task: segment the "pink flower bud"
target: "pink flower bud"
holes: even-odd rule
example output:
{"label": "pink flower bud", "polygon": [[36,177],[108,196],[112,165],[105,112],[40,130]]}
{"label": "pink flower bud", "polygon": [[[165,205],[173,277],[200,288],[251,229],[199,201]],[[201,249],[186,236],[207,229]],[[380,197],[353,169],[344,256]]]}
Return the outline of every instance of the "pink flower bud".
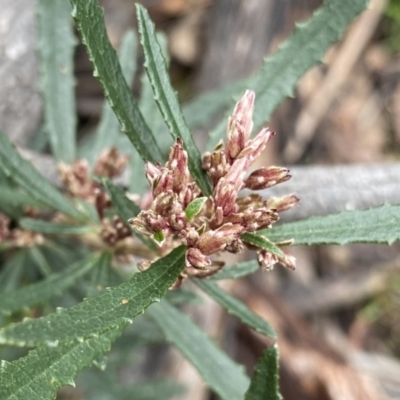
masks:
{"label": "pink flower bud", "polygon": [[192,247],[187,250],[186,255],[186,266],[189,267],[193,267],[197,269],[205,269],[211,266],[212,264],[211,259],[205,255],[197,248]]}
{"label": "pink flower bud", "polygon": [[247,89],[242,97],[236,105],[232,115],[228,120],[227,133],[228,140],[226,146],[226,151],[229,158],[233,161],[243,149],[251,133],[253,126],[252,118],[254,107],[255,93]]}
{"label": "pink flower bud", "polygon": [[294,194],[290,194],[282,197],[272,197],[267,200],[267,207],[270,209],[276,210],[276,212],[281,212],[289,209],[298,204],[299,200]]}
{"label": "pink flower bud", "polygon": [[279,263],[283,265],[285,267],[292,270],[295,270],[296,265],[296,261],[295,257],[287,253],[286,251],[282,250],[284,252],[285,256],[281,258],[279,258]]}
{"label": "pink flower bud", "polygon": [[245,187],[251,190],[260,190],[268,188],[280,183],[287,181],[291,177],[288,169],[279,167],[272,166],[267,168],[268,167],[261,168],[251,173],[249,177],[245,181]]}
{"label": "pink flower bud", "polygon": [[238,238],[244,231],[244,227],[238,224],[226,223],[216,230],[211,230],[207,231],[201,235],[197,243],[197,247],[200,249],[203,254],[209,255],[213,254],[222,250],[229,244]]}
{"label": "pink flower bud", "polygon": [[190,176],[188,166],[188,159],[187,152],[183,148],[183,143],[181,138],[178,138],[172,148],[170,153],[169,160],[165,166],[173,173],[173,189],[177,194],[189,181]]}
{"label": "pink flower bud", "polygon": [[152,189],[156,185],[162,174],[166,169],[163,167],[158,163],[154,164],[150,162],[146,162],[145,167],[145,171],[146,177]]}
{"label": "pink flower bud", "polygon": [[265,271],[271,271],[276,263],[278,262],[278,257],[275,255],[269,252],[264,250],[261,250],[257,252],[257,258],[261,269]]}
{"label": "pink flower bud", "polygon": [[276,134],[268,128],[263,128],[260,132],[255,138],[247,142],[246,147],[239,153],[238,158],[248,157],[247,167],[258,157],[265,148],[268,141]]}

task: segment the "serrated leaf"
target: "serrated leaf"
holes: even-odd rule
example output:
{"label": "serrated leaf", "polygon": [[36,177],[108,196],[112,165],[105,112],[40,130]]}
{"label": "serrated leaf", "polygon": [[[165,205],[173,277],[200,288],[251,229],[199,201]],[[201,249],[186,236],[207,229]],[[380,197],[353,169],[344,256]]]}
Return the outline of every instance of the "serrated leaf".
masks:
{"label": "serrated leaf", "polygon": [[[167,127],[161,114],[155,102],[152,88],[147,74],[143,72],[141,79],[141,91],[139,105],[144,118],[146,121],[150,129],[154,134],[157,142],[163,154],[167,154],[169,149],[173,144],[173,140],[167,130]],[[168,67],[168,61],[167,38],[165,34],[158,32],[156,36],[162,52],[166,61]]]}
{"label": "serrated leaf", "polygon": [[35,350],[30,351],[28,355],[12,362],[1,361],[0,370],[0,398],[3,400],[12,400],[33,399],[50,400],[54,399],[58,389],[64,386],[73,384],[73,380],[81,370],[91,365],[92,361],[97,357],[110,349],[112,343],[121,333],[121,328],[117,328],[101,334],[94,338],[89,338],[80,342],[61,343],[56,347],[41,346]]}
{"label": "serrated leaf", "polygon": [[32,306],[45,303],[52,298],[60,295],[77,282],[83,276],[89,272],[99,261],[98,257],[89,256],[83,260],[78,262],[58,273],[54,273],[45,279],[36,283],[22,288],[9,293],[0,293],[0,314],[9,315],[17,311],[28,308]]}
{"label": "serrated leaf", "polygon": [[82,214],[47,180],[27,161],[23,159],[14,146],[4,134],[0,131],[0,165],[4,173],[23,188],[31,195],[33,199],[51,208],[61,212],[66,215],[75,218],[82,218]]}
{"label": "serrated leaf", "polygon": [[45,124],[52,151],[56,159],[70,163],[74,162],[76,150],[76,141],[75,132],[76,124],[75,85],[73,60],[75,43],[72,26],[71,9],[69,2],[62,0],[40,0],[38,8],[40,37],[39,46],[41,77],[41,83],[43,98]]}
{"label": "serrated leaf", "polygon": [[36,319],[26,319],[20,323],[12,324],[0,330],[0,344],[7,344],[19,346],[34,346],[44,344],[55,345],[60,341],[68,340],[69,341],[94,336],[129,322],[135,317],[142,312],[151,304],[159,300],[167,291],[177,279],[185,266],[185,254],[186,250],[184,246],[180,246],[161,259],[153,263],[152,267],[143,272],[137,273],[127,282],[117,286],[95,297],[89,298],[69,309],[59,309],[57,313]]}
{"label": "serrated leaf", "polygon": [[342,245],[352,243],[374,243],[391,244],[400,239],[400,205],[393,205],[385,204],[385,205],[367,210],[346,211],[326,216],[314,217],[301,221],[291,223],[287,223],[267,230],[257,232],[257,235],[263,236],[264,235],[269,239],[276,242],[294,239],[294,244],[299,245],[338,244]]}
{"label": "serrated leaf", "polygon": [[19,226],[25,229],[45,234],[64,235],[82,235],[92,233],[96,230],[96,226],[86,225],[76,225],[65,223],[61,223],[49,221],[45,221],[32,218],[22,218],[19,222]]}
{"label": "serrated leaf", "polygon": [[98,4],[96,0],[71,0],[73,8],[72,13],[89,55],[94,67],[94,76],[98,77],[104,91],[105,95],[117,118],[121,126],[121,130],[126,134],[142,158],[146,161],[163,161],[164,157],[159,149],[152,133],[146,124],[141,114],[136,101],[133,96],[124,78],[116,53],[109,40],[107,34],[104,21],[103,10]]}
{"label": "serrated leaf", "polygon": [[193,218],[199,214],[204,205],[207,200],[207,197],[201,197],[196,199],[195,199],[187,206],[185,210],[185,214],[187,219],[187,221],[191,221]]}
{"label": "serrated leaf", "polygon": [[279,386],[279,353],[277,344],[276,344],[264,350],[265,351],[258,361],[255,367],[253,376],[251,380],[250,386],[245,396],[245,400],[281,400],[283,399],[280,393]]}
{"label": "serrated leaf", "polygon": [[285,258],[285,255],[281,249],[277,246],[268,238],[262,235],[257,232],[258,233],[246,233],[241,236],[241,239],[245,242],[267,251],[281,258]]}
{"label": "serrated leaf", "polygon": [[141,42],[146,61],[145,68],[153,90],[155,100],[168,127],[173,139],[182,138],[185,149],[188,153],[189,163],[189,169],[192,176],[202,191],[204,195],[211,195],[211,185],[205,172],[202,168],[201,155],[195,144],[191,133],[187,125],[180,108],[177,96],[171,85],[165,59],[156,38],[154,26],[146,10],[141,5],[136,5],[140,37]]}
{"label": "serrated leaf", "polygon": [[[226,85],[223,89],[200,96],[184,109],[190,127],[205,125],[216,115],[222,111],[233,108],[232,98],[238,99],[243,93],[245,89],[253,89],[256,93],[256,99],[254,117],[254,130],[259,129],[270,117],[275,108],[287,97],[292,95],[299,79],[313,65],[320,62],[329,46],[339,39],[351,21],[366,8],[369,2],[368,0],[331,0],[324,3],[306,23],[299,25],[289,39],[280,47],[276,53],[266,59],[262,67],[255,75],[235,83]],[[219,126],[207,147],[211,150],[225,134],[225,122]]]}
{"label": "serrated leaf", "polygon": [[209,279],[214,280],[235,279],[246,276],[255,272],[259,270],[260,268],[257,261],[248,261],[244,262],[231,266],[227,266],[222,269],[217,273],[211,276]]}
{"label": "serrated leaf", "polygon": [[206,384],[220,396],[224,400],[242,400],[245,392],[249,384],[249,379],[245,374],[243,368],[235,363],[212,342],[209,337],[196,326],[190,319],[164,300],[159,304],[148,309],[146,313],[150,315],[164,333],[168,341],[175,345],[197,370],[203,378]]}
{"label": "serrated leaf", "polygon": [[230,314],[234,316],[249,327],[266,336],[273,339],[277,339],[277,335],[275,331],[269,323],[253,312],[243,303],[232,296],[217,286],[215,283],[199,279],[192,279],[196,284],[200,288],[218,303]]}
{"label": "serrated leaf", "polygon": [[[108,102],[106,100],[103,105],[102,112],[99,124],[95,133],[85,153],[85,158],[89,160],[92,164],[98,157],[103,149],[114,147],[120,133],[119,124],[118,120]],[[136,59],[137,41],[135,33],[131,30],[128,30],[123,37],[119,52],[119,60],[122,72],[129,87],[131,88],[136,69]]]}

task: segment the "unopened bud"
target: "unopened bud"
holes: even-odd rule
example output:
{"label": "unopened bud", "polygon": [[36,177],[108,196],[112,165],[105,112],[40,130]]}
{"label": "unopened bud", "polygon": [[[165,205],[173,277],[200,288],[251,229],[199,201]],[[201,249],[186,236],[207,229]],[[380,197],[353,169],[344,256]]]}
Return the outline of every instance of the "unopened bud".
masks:
{"label": "unopened bud", "polygon": [[261,168],[251,173],[249,177],[245,181],[245,187],[251,190],[260,190],[268,188],[280,183],[287,181],[291,177],[288,169],[279,167],[272,166],[268,167]]}
{"label": "unopened bud", "polygon": [[197,269],[205,269],[211,266],[212,263],[210,258],[202,253],[198,248],[196,248],[192,247],[187,250],[186,255],[186,266],[189,267],[193,267]]}
{"label": "unopened bud", "polygon": [[188,157],[186,152],[183,147],[183,142],[181,138],[178,138],[173,146],[172,146],[168,162],[167,162],[166,166],[173,174],[173,190],[177,193],[184,188],[189,181],[190,175],[188,167]]}
{"label": "unopened bud", "polygon": [[278,262],[278,257],[275,255],[265,250],[261,250],[257,252],[257,259],[261,269],[265,271],[271,271],[276,263]]}
{"label": "unopened bud", "polygon": [[275,133],[268,128],[263,128],[260,132],[255,138],[247,142],[245,147],[238,156],[238,158],[244,158],[244,157],[248,158],[248,162],[247,166],[249,166],[261,153],[265,148],[269,140],[273,137]]}
{"label": "unopened bud", "polygon": [[272,197],[267,200],[267,207],[270,209],[276,210],[276,212],[281,212],[289,209],[298,204],[299,200],[294,194],[290,194],[282,197]]}

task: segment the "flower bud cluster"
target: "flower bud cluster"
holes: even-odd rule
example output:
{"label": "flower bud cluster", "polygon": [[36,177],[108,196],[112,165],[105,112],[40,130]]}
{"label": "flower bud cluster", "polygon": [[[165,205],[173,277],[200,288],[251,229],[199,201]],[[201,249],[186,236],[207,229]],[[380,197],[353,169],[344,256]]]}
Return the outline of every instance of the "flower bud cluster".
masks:
{"label": "flower bud cluster", "polygon": [[[275,166],[260,168],[246,177],[249,167],[265,148],[274,133],[267,128],[262,129],[252,140],[250,136],[253,125],[252,117],[255,97],[254,92],[248,90],[237,104],[232,115],[228,120],[226,144],[220,143],[213,152],[204,154],[202,161],[203,169],[207,172],[213,187],[212,195],[207,198],[201,192],[189,173],[187,154],[180,139],[173,145],[168,161],[165,166],[148,162],[146,166],[146,175],[152,189],[153,200],[149,209],[141,212],[138,216],[128,221],[132,227],[142,234],[151,236],[161,247],[167,237],[172,237],[187,246],[186,261],[187,271],[198,276],[206,276],[217,271],[220,267],[219,263],[211,260],[210,256],[221,251],[240,252],[245,246],[241,239],[241,234],[271,227],[278,219],[278,212],[286,210],[298,203],[298,199],[293,195],[265,200],[256,194],[239,198],[239,192],[245,188],[252,190],[262,190],[286,181],[290,178],[288,169]],[[257,249],[259,265],[268,271],[277,261],[290,268],[294,268],[294,258],[288,255],[280,258],[262,249]],[[194,217],[187,215],[190,203],[199,198],[204,198],[203,206]]]}

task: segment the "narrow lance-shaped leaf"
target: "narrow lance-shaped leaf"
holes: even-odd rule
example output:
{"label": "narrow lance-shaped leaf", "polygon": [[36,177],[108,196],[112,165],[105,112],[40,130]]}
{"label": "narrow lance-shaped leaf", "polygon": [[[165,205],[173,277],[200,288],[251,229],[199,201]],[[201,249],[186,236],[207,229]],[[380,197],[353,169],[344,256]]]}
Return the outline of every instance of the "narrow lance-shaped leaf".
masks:
{"label": "narrow lance-shaped leaf", "polygon": [[253,260],[255,261],[250,261],[244,262],[231,266],[227,266],[222,269],[217,273],[211,276],[210,279],[212,280],[235,279],[246,276],[255,272],[259,270],[260,268],[257,261]]}
{"label": "narrow lance-shaped leaf", "polygon": [[[173,144],[173,140],[167,130],[167,127],[162,116],[160,111],[156,105],[152,88],[148,75],[143,72],[141,79],[141,91],[139,104],[142,113],[149,127],[153,133],[160,148],[163,153],[167,154],[169,149]],[[168,68],[169,61],[167,45],[167,36],[159,31],[156,36],[162,52],[166,61],[167,66]]]}
{"label": "narrow lance-shaped leaf", "polygon": [[[369,0],[330,0],[320,7],[308,21],[297,25],[296,29],[289,39],[285,41],[275,54],[267,58],[262,67],[255,75],[242,81],[230,84],[218,91],[202,95],[185,108],[185,115],[191,127],[203,125],[220,112],[234,106],[233,98],[237,100],[246,88],[255,90],[257,98],[254,115],[254,131],[258,130],[270,117],[275,108],[287,97],[292,95],[298,81],[308,69],[323,59],[324,54],[331,44],[338,40],[352,20],[367,7]],[[221,123],[215,132],[206,148],[213,148],[225,134],[225,123]]]}
{"label": "narrow lance-shaped leaf", "polygon": [[14,146],[4,134],[0,131],[0,165],[3,171],[30,194],[32,198],[49,207],[63,213],[68,216],[76,218],[82,218],[82,214],[47,180],[27,161],[23,159]]}
{"label": "narrow lance-shaped leaf", "polygon": [[251,380],[250,386],[245,396],[245,400],[281,400],[283,399],[280,393],[279,386],[279,353],[277,344],[268,348],[265,351],[258,361],[255,367],[253,376]]}
{"label": "narrow lance-shaped leaf", "polygon": [[281,249],[273,243],[267,238],[261,235],[252,233],[246,233],[241,236],[242,240],[259,248],[266,250],[275,255],[282,258],[286,256],[285,255]]}
{"label": "narrow lance-shaped leaf", "polygon": [[154,26],[146,10],[141,6],[137,4],[137,15],[141,42],[146,60],[145,67],[148,76],[154,93],[155,100],[174,139],[182,138],[185,148],[188,153],[189,161],[189,169],[193,177],[205,195],[211,195],[211,185],[205,172],[202,168],[201,157],[200,153],[195,144],[191,133],[187,125],[180,108],[177,96],[171,85],[164,56],[156,38]]}
{"label": "narrow lance-shaped leaf", "polygon": [[99,356],[108,351],[116,338],[121,334],[122,328],[116,328],[101,334],[93,338],[89,338],[80,342],[75,341],[71,343],[64,342],[54,348],[43,346],[29,352],[27,356],[21,358],[13,362],[1,361],[0,370],[0,399],[5,400],[36,399],[47,400],[51,400],[55,398],[58,389],[66,385],[74,385],[74,379],[81,370],[91,365],[94,359]]}
{"label": "narrow lance-shaped leaf", "polygon": [[95,336],[101,333],[132,321],[134,317],[141,313],[151,304],[158,301],[162,297],[178,278],[185,265],[185,246],[180,246],[163,258],[153,263],[152,267],[142,273],[137,273],[127,282],[110,289],[95,297],[88,298],[81,303],[69,309],[58,309],[57,313],[36,319],[26,319],[22,322],[9,325],[0,330],[0,344],[7,344],[19,346],[36,346],[45,343],[49,345],[57,345],[58,341],[80,339]]}
{"label": "narrow lance-shaped leaf", "polygon": [[2,265],[0,276],[0,293],[4,294],[13,291],[18,285],[24,270],[25,262],[27,257],[27,253],[25,249],[22,249],[8,258],[6,260]]}
{"label": "narrow lance-shaped leaf", "polygon": [[159,304],[148,309],[147,312],[159,326],[164,333],[168,341],[176,346],[182,353],[198,371],[203,378],[206,384],[219,395],[222,400],[242,400],[245,392],[249,384],[249,379],[245,374],[243,368],[235,363],[212,342],[209,337],[196,326],[190,319],[164,300]]}
{"label": "narrow lance-shaped leaf", "polygon": [[19,226],[25,229],[45,234],[66,235],[81,235],[95,232],[96,227],[89,225],[76,225],[65,223],[61,223],[49,221],[45,221],[31,218],[22,218],[19,222]]}
{"label": "narrow lance-shaped leaf", "polygon": [[20,310],[28,308],[32,306],[45,303],[52,298],[60,295],[77,282],[83,276],[89,272],[99,261],[98,257],[89,256],[83,260],[76,263],[61,272],[52,274],[46,279],[14,291],[10,293],[4,293],[0,294],[0,314],[7,315]]}
{"label": "narrow lance-shaped leaf", "polygon": [[103,11],[96,0],[71,0],[73,8],[72,13],[94,67],[94,74],[99,80],[103,88],[105,95],[109,102],[121,126],[121,130],[126,133],[132,143],[136,148],[141,157],[146,161],[162,161],[163,157],[159,149],[152,133],[146,124],[141,114],[136,101],[133,96],[124,78],[116,53],[111,44],[108,38],[104,22]]}
{"label": "narrow lance-shaped leaf", "polygon": [[40,0],[38,9],[39,13],[39,30],[40,34],[39,47],[41,74],[41,82],[43,97],[45,125],[52,151],[56,159],[71,163],[75,160],[76,142],[75,132],[76,124],[76,115],[73,67],[73,59],[75,43],[72,26],[71,7],[67,1],[61,0]]}
{"label": "narrow lance-shaped leaf", "polygon": [[228,313],[236,317],[245,324],[260,333],[273,339],[277,338],[276,332],[268,322],[253,312],[242,302],[236,299],[213,283],[205,280],[196,279],[192,280],[206,293],[222,306]]}
{"label": "narrow lance-shaped leaf", "polygon": [[[109,103],[105,100],[103,107],[100,121],[97,129],[94,134],[94,138],[90,138],[90,145],[85,153],[85,159],[86,157],[92,164],[104,148],[110,148],[114,146],[120,134],[119,123],[117,118]],[[123,75],[129,87],[131,87],[136,69],[136,55],[137,41],[135,33],[131,30],[128,30],[122,40],[119,52],[119,59]]]}
{"label": "narrow lance-shaped leaf", "polygon": [[39,247],[40,246],[34,246],[32,247],[27,249],[29,261],[28,262],[36,264],[37,267],[44,277],[46,277],[50,276],[53,272],[46,258]]}
{"label": "narrow lance-shaped leaf", "polygon": [[24,207],[29,206],[34,206],[39,207],[42,205],[40,203],[32,199],[32,197],[22,192],[18,189],[4,185],[0,185],[0,209],[7,215],[16,219],[20,218],[23,214]]}
{"label": "narrow lance-shaped leaf", "polygon": [[365,243],[375,243],[390,244],[400,240],[400,205],[393,205],[385,204],[384,206],[372,208],[368,210],[345,211],[340,213],[317,217],[313,217],[306,220],[291,223],[287,223],[271,229],[260,231],[256,234],[261,237],[264,235],[269,239],[276,242],[294,239],[294,244],[301,245],[334,244]]}

